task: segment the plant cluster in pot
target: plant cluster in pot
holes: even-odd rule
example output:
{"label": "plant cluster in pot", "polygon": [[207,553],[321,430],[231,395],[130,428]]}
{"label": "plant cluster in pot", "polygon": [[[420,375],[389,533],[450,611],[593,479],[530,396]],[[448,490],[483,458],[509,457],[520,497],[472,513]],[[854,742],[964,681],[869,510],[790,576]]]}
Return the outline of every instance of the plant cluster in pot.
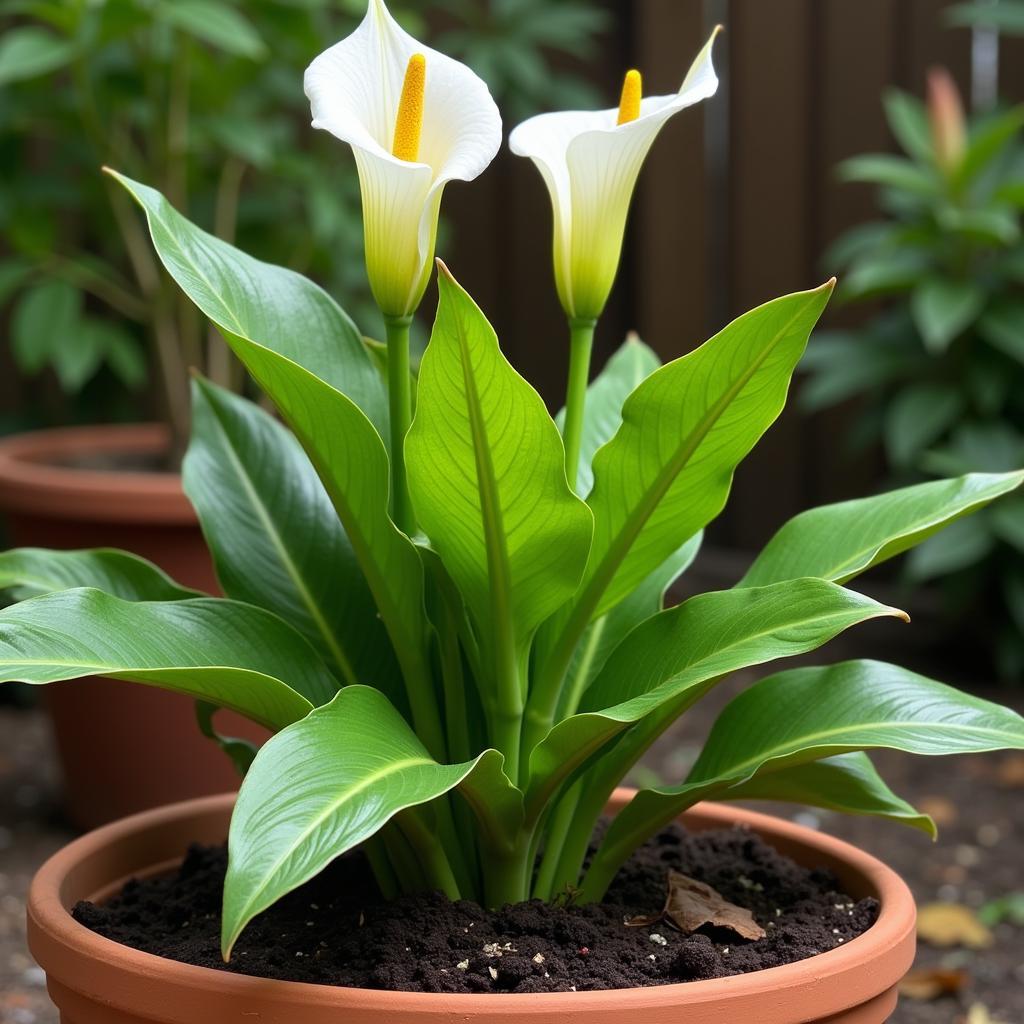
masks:
{"label": "plant cluster in pot", "polygon": [[[933,828],[878,777],[865,751],[882,747],[929,755],[1024,747],[1024,720],[1012,712],[892,665],[863,660],[777,672],[748,687],[723,710],[688,777],[674,786],[616,793],[617,784],[657,737],[729,674],[814,649],[857,622],[905,615],[847,587],[860,574],[1022,484],[1024,472],[949,479],[804,513],[780,528],[736,586],[663,609],[664,590],[694,559],[703,527],[723,508],[734,468],[773,421],[832,284],[772,301],[743,315],[693,352],[664,366],[638,341],[628,341],[588,387],[591,336],[614,279],[629,198],[647,148],[671,114],[715,92],[710,40],[675,96],[644,98],[631,71],[618,110],[544,115],[518,127],[510,145],[539,164],[554,201],[556,282],[572,331],[566,411],[554,422],[536,392],[509,366],[483,313],[441,264],[437,318],[416,377],[409,371],[408,329],[433,267],[434,230],[443,184],[482,173],[500,145],[500,119],[484,85],[464,66],[414,41],[375,0],[359,30],[313,61],[305,80],[316,124],[352,145],[361,177],[369,279],[388,326],[386,346],[370,345],[327,294],[296,273],[259,262],[192,225],[153,188],[113,175],[144,210],[159,258],[274,402],[283,421],[197,377],[188,472],[225,598],[197,596],[137,557],[112,553],[13,552],[2,558],[7,579],[48,590],[0,612],[2,678],[41,684],[97,672],[190,694],[202,703],[204,725],[246,773],[239,795],[176,805],[122,821],[72,843],[39,871],[29,898],[29,940],[66,1022],[355,1021],[651,1021],[884,1022],[913,952],[913,901],[895,874],[861,851],[788,823],[707,802],[776,797]],[[236,710],[275,733],[259,750],[215,732],[214,710]],[[814,931],[816,947],[795,942],[797,918]],[[399,954],[391,966],[367,961],[367,949]],[[117,945],[140,921],[153,927]]]}

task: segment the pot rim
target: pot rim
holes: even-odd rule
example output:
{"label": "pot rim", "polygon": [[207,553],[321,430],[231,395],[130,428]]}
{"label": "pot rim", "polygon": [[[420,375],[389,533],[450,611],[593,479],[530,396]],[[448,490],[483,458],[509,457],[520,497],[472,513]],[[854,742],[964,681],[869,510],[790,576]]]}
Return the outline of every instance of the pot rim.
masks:
{"label": "pot rim", "polygon": [[[709,803],[699,804],[681,817],[702,829],[746,825],[788,852],[798,849],[808,859],[840,871],[845,886],[853,879],[863,895],[874,894],[880,903],[879,917],[870,929],[848,943],[795,963],[725,978],[654,986],[581,993],[461,994],[396,992],[264,979],[185,964],[127,947],[94,933],[71,917],[68,878],[100,850],[147,831],[164,835],[175,823],[228,815],[236,794],[224,794],[166,806],[122,819],[76,839],[48,859],[32,880],[27,907],[30,949],[53,980],[80,989],[84,982],[109,1005],[118,1005],[118,986],[110,986],[111,973],[146,978],[147,992],[159,987],[166,996],[186,992],[225,999],[271,1000],[276,1007],[293,1006],[298,1002],[309,1009],[414,1012],[447,1021],[458,1011],[467,1021],[489,1013],[547,1014],[607,1010],[610,998],[620,1011],[626,1004],[631,1012],[729,1002],[737,1011],[758,1013],[782,999],[785,1006],[798,990],[814,989],[823,1013],[819,1019],[858,1005],[893,987],[911,965],[915,944],[915,909],[912,895],[903,880],[880,860],[848,843],[788,821],[741,808]],[[74,961],[71,972],[49,969],[59,948]],[[620,788],[609,806],[621,807],[631,792]],[[153,839],[154,866],[167,851]]]}
{"label": "pot rim", "polygon": [[24,432],[0,438],[0,507],[6,511],[62,519],[150,522],[163,525],[190,525],[196,522],[195,514],[182,489],[180,473],[170,472],[79,468],[60,464],[60,459],[84,452],[141,455],[162,455],[168,451],[171,441],[169,428],[161,423],[83,425]]}

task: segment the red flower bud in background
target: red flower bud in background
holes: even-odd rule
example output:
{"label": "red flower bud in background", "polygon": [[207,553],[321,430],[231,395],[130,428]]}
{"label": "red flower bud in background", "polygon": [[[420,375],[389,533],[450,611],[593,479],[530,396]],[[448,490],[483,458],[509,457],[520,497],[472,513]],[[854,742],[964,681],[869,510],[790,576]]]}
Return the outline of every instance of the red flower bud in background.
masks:
{"label": "red flower bud in background", "polygon": [[928,74],[928,111],[936,160],[941,170],[948,174],[959,166],[966,148],[966,127],[962,100],[955,81],[945,67],[931,68]]}

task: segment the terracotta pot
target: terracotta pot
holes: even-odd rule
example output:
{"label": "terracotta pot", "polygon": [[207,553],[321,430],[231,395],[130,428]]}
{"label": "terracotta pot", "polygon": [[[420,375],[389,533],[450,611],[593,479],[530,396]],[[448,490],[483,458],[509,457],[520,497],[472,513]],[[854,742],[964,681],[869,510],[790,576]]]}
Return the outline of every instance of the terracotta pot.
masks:
{"label": "terracotta pot", "polygon": [[[395,993],[256,979],[183,964],[127,948],[95,934],[73,920],[68,910],[80,899],[102,900],[118,890],[128,877],[156,875],[173,867],[190,841],[221,842],[226,835],[233,797],[222,795],[159,809],[107,826],[70,844],[47,862],[33,879],[28,905],[29,949],[47,974],[49,993],[61,1012],[61,1024],[252,1024],[468,1024],[680,1024],[808,1024],[881,1024],[889,1018],[897,1002],[896,985],[913,961],[915,910],[910,890],[890,868],[853,846],[792,823],[732,807],[704,803],[682,817],[689,828],[698,830],[746,823],[782,852],[807,865],[832,868],[852,897],[876,896],[882,905],[879,920],[870,930],[847,944],[799,963],[724,979],[604,992],[513,995],[462,995]],[[620,807],[629,794],[619,790],[611,808]]]}
{"label": "terracotta pot", "polygon": [[[109,546],[123,548],[157,563],[180,583],[209,592],[218,592],[214,572],[194,512],[183,491],[178,473],[115,469],[119,463],[157,462],[169,450],[169,431],[157,424],[76,427],[28,433],[0,439],[0,507],[12,545],[66,549]],[[237,776],[227,758],[197,730],[193,701],[185,697],[106,678],[53,683],[42,691],[51,716],[63,775],[67,815],[79,827],[90,828],[142,810],[237,787]],[[258,740],[267,735],[239,717],[223,714],[224,731]]]}

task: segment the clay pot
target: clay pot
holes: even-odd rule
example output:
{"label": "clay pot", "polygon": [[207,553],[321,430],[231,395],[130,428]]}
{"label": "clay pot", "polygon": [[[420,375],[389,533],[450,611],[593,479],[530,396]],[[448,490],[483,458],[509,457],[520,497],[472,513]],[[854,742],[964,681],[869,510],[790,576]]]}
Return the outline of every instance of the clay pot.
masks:
{"label": "clay pot", "polygon": [[[62,1024],[249,1024],[253,1021],[280,1024],[515,1024],[733,1024],[884,1024],[896,1006],[898,982],[913,962],[915,910],[910,890],[890,868],[853,846],[792,823],[733,807],[704,803],[682,817],[688,828],[699,830],[745,823],[782,852],[805,864],[831,868],[852,897],[876,896],[882,905],[879,920],[870,930],[847,944],[801,962],[741,976],[699,982],[603,992],[509,995],[454,995],[382,992],[257,979],[183,964],[127,948],[95,934],[73,920],[68,910],[80,899],[102,900],[118,890],[129,876],[149,876],[172,869],[190,840],[213,844],[225,838],[234,797],[223,795],[159,809],[110,825],[71,843],[47,862],[34,878],[28,901],[29,949],[47,974],[49,993],[61,1012]],[[620,807],[629,794],[619,790],[611,808]]]}
{"label": "clay pot", "polygon": [[[67,549],[109,546],[123,548],[157,563],[180,583],[208,592],[218,592],[215,576],[192,506],[184,496],[179,474],[142,469],[118,470],[119,465],[157,464],[169,449],[169,433],[161,424],[74,427],[22,434],[0,439],[0,507],[12,545]],[[106,678],[53,683],[41,691],[51,715],[64,781],[66,810],[70,819],[81,828],[90,828],[152,807],[236,788],[239,779],[226,757],[198,732],[191,698]],[[223,731],[259,740],[267,735],[239,717],[224,714],[217,719]]]}

